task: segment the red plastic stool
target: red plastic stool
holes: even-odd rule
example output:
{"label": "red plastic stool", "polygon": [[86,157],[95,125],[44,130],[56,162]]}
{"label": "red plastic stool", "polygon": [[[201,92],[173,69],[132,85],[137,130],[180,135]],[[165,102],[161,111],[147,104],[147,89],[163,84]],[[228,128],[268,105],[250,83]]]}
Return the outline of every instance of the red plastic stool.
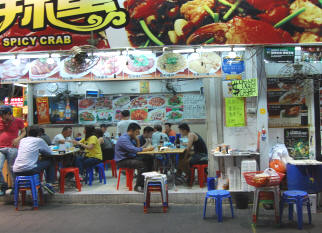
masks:
{"label": "red plastic stool", "polygon": [[126,184],[129,189],[129,191],[132,191],[133,187],[133,186],[132,182],[133,184],[134,170],[136,169],[126,168],[119,168],[119,172],[117,186],[117,190],[119,190],[119,186],[121,174],[121,172],[125,170],[126,174]]}
{"label": "red plastic stool", "polygon": [[200,187],[201,188],[203,188],[205,183],[206,183],[207,179],[207,174],[205,173],[205,169],[208,168],[208,164],[196,164],[191,167],[191,182],[190,184],[192,185],[194,181],[195,176],[194,172],[195,174],[195,169],[198,169],[198,179]]}
{"label": "red plastic stool", "polygon": [[108,160],[104,161],[104,168],[106,168],[109,163],[111,165],[112,175],[112,176],[117,178],[117,172],[116,161],[114,160]]}
{"label": "red plastic stool", "polygon": [[60,193],[64,193],[64,189],[65,177],[68,173],[74,173],[75,178],[76,186],[80,193],[81,189],[81,185],[79,175],[79,169],[74,167],[69,167],[67,168],[61,168],[60,171]]}

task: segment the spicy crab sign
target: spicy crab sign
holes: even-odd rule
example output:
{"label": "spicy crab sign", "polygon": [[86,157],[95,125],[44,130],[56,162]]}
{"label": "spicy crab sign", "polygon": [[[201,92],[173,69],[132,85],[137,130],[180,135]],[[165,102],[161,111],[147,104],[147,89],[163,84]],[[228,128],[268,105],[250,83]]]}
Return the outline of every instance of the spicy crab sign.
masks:
{"label": "spicy crab sign", "polygon": [[230,44],[270,44],[293,43],[317,43],[322,42],[321,32],[322,24],[321,0],[217,0],[182,0],[178,1],[168,0],[19,0],[0,0],[0,32],[1,52],[53,50],[66,50],[75,45],[83,45],[88,44],[95,39],[97,48],[140,47],[171,45]]}

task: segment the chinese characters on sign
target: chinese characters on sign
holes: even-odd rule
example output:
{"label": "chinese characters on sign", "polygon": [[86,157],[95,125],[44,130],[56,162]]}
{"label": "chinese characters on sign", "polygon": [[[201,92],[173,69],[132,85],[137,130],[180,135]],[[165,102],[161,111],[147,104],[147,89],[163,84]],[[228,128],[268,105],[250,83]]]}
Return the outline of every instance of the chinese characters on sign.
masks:
{"label": "chinese characters on sign", "polygon": [[231,82],[231,92],[232,96],[237,97],[247,97],[258,96],[258,91],[257,80],[256,78],[254,79],[240,80],[236,80]]}
{"label": "chinese characters on sign", "polygon": [[245,99],[243,98],[225,98],[225,113],[226,127],[241,127],[246,126],[245,109]]}
{"label": "chinese characters on sign", "polygon": [[265,47],[265,51],[264,56],[266,61],[283,63],[288,62],[294,62],[295,52],[295,47]]}

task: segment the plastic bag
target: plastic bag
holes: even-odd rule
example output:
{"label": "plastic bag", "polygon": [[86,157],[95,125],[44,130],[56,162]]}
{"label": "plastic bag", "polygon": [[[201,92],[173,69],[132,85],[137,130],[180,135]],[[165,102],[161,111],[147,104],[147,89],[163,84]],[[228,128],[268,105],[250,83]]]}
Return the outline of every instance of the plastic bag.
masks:
{"label": "plastic bag", "polygon": [[222,175],[222,176],[218,178],[218,182],[217,189],[220,190],[228,190],[229,188],[229,180],[227,176],[226,175]]}
{"label": "plastic bag", "polygon": [[269,154],[269,167],[273,169],[278,172],[282,173],[286,173],[286,164],[287,164],[289,160],[293,160],[289,155],[288,151],[285,145],[286,144],[275,144],[277,145],[273,146]]}
{"label": "plastic bag", "polygon": [[264,170],[262,174],[264,174],[270,177],[271,176],[278,176],[279,177],[278,173],[273,169],[272,168],[268,168]]}

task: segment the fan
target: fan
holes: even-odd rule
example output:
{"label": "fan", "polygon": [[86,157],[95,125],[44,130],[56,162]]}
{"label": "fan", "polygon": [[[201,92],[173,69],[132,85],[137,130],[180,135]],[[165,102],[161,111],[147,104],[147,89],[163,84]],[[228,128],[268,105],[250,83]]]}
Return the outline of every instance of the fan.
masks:
{"label": "fan", "polygon": [[90,55],[88,55],[88,50],[92,50],[97,48],[96,47],[91,45],[86,45],[82,46],[74,46],[71,50],[71,51],[73,55],[64,60],[64,68],[67,73],[72,74],[78,74],[83,73],[89,70],[97,64],[99,60],[99,56],[94,56],[93,53]]}
{"label": "fan", "polygon": [[295,85],[297,88],[304,89],[304,91],[311,91],[312,93],[312,88],[317,89],[315,88],[319,89],[319,85],[318,84],[320,76],[318,70],[313,66],[309,63],[305,62],[295,62],[297,63],[288,64],[282,67],[279,72],[278,74],[279,78],[282,78],[295,80],[296,84]]}

